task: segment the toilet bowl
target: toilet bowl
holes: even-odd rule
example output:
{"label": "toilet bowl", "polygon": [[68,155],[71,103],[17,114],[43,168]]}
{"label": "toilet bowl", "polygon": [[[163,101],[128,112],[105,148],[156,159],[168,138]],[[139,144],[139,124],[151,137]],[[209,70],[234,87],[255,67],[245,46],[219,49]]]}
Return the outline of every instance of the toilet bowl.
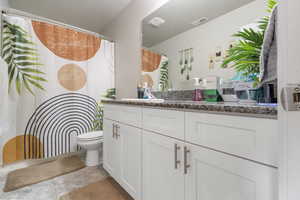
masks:
{"label": "toilet bowl", "polygon": [[96,166],[100,164],[99,155],[99,153],[100,147],[103,142],[103,132],[101,131],[97,131],[93,132],[85,133],[84,134],[77,136],[77,144],[83,148],[86,149],[87,152],[86,157],[86,166]]}

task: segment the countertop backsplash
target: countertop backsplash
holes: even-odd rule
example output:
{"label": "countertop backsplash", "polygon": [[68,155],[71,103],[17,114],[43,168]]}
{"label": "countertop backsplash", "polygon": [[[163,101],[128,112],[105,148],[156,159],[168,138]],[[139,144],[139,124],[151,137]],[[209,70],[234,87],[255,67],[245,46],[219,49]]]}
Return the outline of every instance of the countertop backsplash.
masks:
{"label": "countertop backsplash", "polygon": [[194,90],[175,90],[173,91],[167,91],[163,92],[155,91],[157,92],[152,92],[155,97],[159,99],[171,100],[186,101],[192,101],[194,92]]}

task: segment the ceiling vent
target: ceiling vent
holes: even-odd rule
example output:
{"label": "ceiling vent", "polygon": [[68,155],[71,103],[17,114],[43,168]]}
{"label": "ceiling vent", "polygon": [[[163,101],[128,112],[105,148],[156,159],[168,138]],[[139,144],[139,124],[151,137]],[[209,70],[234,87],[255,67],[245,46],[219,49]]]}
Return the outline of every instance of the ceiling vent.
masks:
{"label": "ceiling vent", "polygon": [[155,17],[149,21],[148,24],[149,24],[154,27],[157,28],[161,26],[161,25],[165,23],[165,20],[159,17]]}
{"label": "ceiling vent", "polygon": [[201,18],[200,18],[196,20],[191,23],[193,26],[197,26],[202,24],[207,21],[208,21],[208,18],[207,17],[203,17]]}

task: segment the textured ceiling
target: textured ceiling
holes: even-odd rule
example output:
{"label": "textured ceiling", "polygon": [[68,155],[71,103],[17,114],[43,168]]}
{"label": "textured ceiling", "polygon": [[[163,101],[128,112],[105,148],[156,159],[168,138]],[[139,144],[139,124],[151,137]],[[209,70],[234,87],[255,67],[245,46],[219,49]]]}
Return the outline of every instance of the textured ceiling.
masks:
{"label": "textured ceiling", "polygon": [[[152,47],[152,46],[168,39],[195,27],[190,23],[202,17],[206,17],[209,19],[207,22],[220,16],[225,14],[253,1],[255,0],[170,0],[170,1],[154,12],[148,16],[143,20],[143,46],[146,47]],[[166,22],[160,28],[155,28],[147,23],[154,17],[159,17],[163,18]]]}
{"label": "textured ceiling", "polygon": [[31,13],[32,14],[48,18],[72,25],[89,30],[96,32],[100,32],[104,26],[112,21],[132,0],[9,0],[11,7],[15,9]]}

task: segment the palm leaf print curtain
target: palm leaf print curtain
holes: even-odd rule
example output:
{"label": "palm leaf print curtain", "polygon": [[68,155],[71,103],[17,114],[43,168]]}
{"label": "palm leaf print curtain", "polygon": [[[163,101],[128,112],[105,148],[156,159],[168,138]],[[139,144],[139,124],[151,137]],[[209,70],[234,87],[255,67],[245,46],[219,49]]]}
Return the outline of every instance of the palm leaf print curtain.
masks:
{"label": "palm leaf print curtain", "polygon": [[3,29],[1,37],[2,45],[1,51],[0,90],[1,99],[0,112],[1,156],[2,163],[6,164],[26,159],[46,158],[80,150],[76,143],[76,136],[88,132],[102,128],[101,116],[102,112],[99,102],[107,96],[107,92],[115,91],[114,87],[114,43],[90,34],[80,32],[60,26],[44,22],[32,20],[14,16],[4,16],[2,23]]}
{"label": "palm leaf print curtain", "polygon": [[35,67],[43,65],[38,62],[38,55],[37,50],[35,47],[35,43],[32,42],[30,36],[27,31],[20,26],[11,23],[4,19],[3,24],[2,57],[8,65],[9,89],[10,91],[12,83],[14,83],[17,91],[20,95],[22,85],[31,93],[33,94],[32,87],[36,87],[42,89],[44,89],[38,81],[47,81],[40,75],[44,72]]}

